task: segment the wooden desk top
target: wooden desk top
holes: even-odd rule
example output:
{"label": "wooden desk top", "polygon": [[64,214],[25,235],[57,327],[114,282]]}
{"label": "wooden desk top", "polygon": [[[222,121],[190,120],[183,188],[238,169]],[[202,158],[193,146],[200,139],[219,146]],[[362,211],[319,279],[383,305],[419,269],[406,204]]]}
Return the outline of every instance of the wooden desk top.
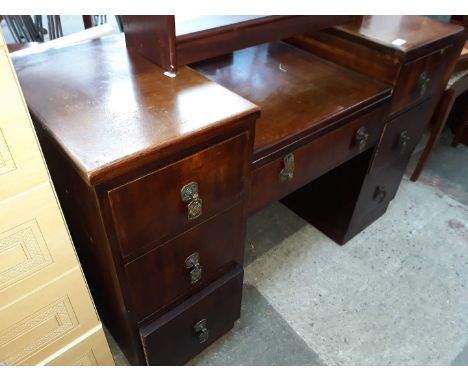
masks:
{"label": "wooden desk top", "polygon": [[431,44],[438,43],[455,34],[459,33],[464,29],[460,26],[448,23],[443,23],[423,16],[407,15],[400,16],[394,15],[375,15],[373,16],[365,16],[359,21],[333,28],[334,30],[347,32],[359,39],[365,38],[370,42],[375,42],[395,51],[399,51],[410,59],[420,56],[433,49]]}
{"label": "wooden desk top", "polygon": [[258,107],[219,85],[208,80],[188,67],[181,68],[176,78],[165,77],[162,69],[137,54],[129,54],[126,48],[123,34],[94,40],[72,46],[14,58],[14,64],[28,105],[32,114],[71,158],[85,180],[91,184],[110,178],[124,166],[128,169],[155,160],[162,150],[174,152],[191,146],[197,138],[211,136],[219,125],[258,114]]}
{"label": "wooden desk top", "polygon": [[383,100],[390,96],[392,90],[387,85],[321,59],[314,55],[282,42],[276,42],[243,49],[225,57],[191,65],[196,70],[261,107],[262,113],[260,118],[257,122],[254,151],[254,160],[260,158],[301,137],[318,131],[323,127],[343,118],[372,104]]}

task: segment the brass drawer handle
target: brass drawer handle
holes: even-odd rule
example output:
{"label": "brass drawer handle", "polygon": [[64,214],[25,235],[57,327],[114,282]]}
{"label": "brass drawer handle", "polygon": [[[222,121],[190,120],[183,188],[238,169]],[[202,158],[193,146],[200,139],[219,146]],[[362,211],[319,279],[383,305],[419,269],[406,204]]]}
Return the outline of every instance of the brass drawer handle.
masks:
{"label": "brass drawer handle", "polygon": [[359,152],[362,152],[366,147],[368,141],[369,135],[367,131],[365,126],[363,126],[358,129],[356,133],[355,140],[355,144],[358,146]]}
{"label": "brass drawer handle", "polygon": [[423,96],[426,92],[429,84],[430,83],[430,79],[426,71],[425,71],[421,73],[418,79],[417,86],[419,94],[419,96]]}
{"label": "brass drawer handle", "polygon": [[194,284],[201,280],[202,274],[202,267],[199,260],[199,253],[195,252],[186,258],[185,263],[185,268],[190,270],[190,275],[191,283]]}
{"label": "brass drawer handle", "polygon": [[292,179],[294,175],[294,171],[295,167],[294,162],[294,156],[291,152],[290,154],[288,154],[283,158],[284,166],[280,173],[280,181],[284,182]]}
{"label": "brass drawer handle", "polygon": [[206,319],[202,319],[195,324],[193,328],[195,335],[198,336],[199,342],[201,344],[207,341],[209,337],[209,332],[206,326],[207,326],[207,321]]}
{"label": "brass drawer handle", "polygon": [[400,152],[400,153],[404,153],[406,150],[408,143],[409,142],[411,138],[406,130],[405,130],[401,132],[399,140]]}
{"label": "brass drawer handle", "polygon": [[373,200],[379,202],[377,203],[382,203],[384,200],[387,194],[385,187],[381,186],[377,186],[374,192],[373,196]]}
{"label": "brass drawer handle", "polygon": [[188,220],[194,220],[202,215],[202,200],[199,196],[198,191],[198,183],[193,181],[182,187],[181,192],[181,198],[183,202],[188,202]]}

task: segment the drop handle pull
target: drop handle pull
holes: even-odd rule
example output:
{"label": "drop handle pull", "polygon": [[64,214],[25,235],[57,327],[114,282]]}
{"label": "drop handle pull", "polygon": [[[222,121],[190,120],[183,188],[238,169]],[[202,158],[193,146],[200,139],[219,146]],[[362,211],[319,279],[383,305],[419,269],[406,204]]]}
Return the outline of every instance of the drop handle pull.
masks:
{"label": "drop handle pull", "polygon": [[417,84],[418,91],[420,96],[423,96],[426,92],[428,88],[429,82],[430,84],[430,79],[426,71],[425,71],[421,73],[418,79]]}
{"label": "drop handle pull", "polygon": [[209,337],[209,332],[207,328],[207,319],[203,319],[199,321],[193,326],[194,335],[195,334],[198,338],[200,344],[201,344],[207,341]]}
{"label": "drop handle pull", "polygon": [[369,135],[365,126],[359,128],[356,132],[355,139],[355,143],[358,147],[360,153],[361,152],[366,148],[369,137]]}
{"label": "drop handle pull", "polygon": [[400,153],[404,153],[406,151],[408,144],[411,139],[411,138],[406,130],[405,130],[401,132],[399,139]]}
{"label": "drop handle pull", "polygon": [[280,181],[283,182],[293,179],[295,167],[294,160],[294,154],[291,153],[286,155],[283,159],[284,166],[282,170],[280,172]]}
{"label": "drop handle pull", "polygon": [[185,263],[185,268],[191,271],[189,272],[191,283],[192,284],[194,284],[201,280],[202,276],[202,269],[203,269],[200,263],[199,257],[199,253],[195,252],[186,258]]}
{"label": "drop handle pull", "polygon": [[194,220],[202,215],[202,200],[199,196],[199,191],[198,182],[193,181],[182,187],[181,191],[181,198],[183,202],[187,202],[187,214],[188,220]]}
{"label": "drop handle pull", "polygon": [[374,192],[373,196],[373,200],[377,201],[377,203],[381,203],[385,200],[387,193],[384,186],[377,186]]}

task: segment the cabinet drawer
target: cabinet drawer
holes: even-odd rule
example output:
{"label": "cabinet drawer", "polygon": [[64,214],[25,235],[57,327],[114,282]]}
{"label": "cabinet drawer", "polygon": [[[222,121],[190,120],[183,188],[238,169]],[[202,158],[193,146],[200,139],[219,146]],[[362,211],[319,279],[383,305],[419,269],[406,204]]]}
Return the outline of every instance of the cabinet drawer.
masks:
{"label": "cabinet drawer", "polygon": [[378,171],[387,166],[395,162],[394,166],[402,168],[403,172],[411,154],[419,141],[426,125],[430,117],[431,100],[428,100],[395,118],[386,124],[380,144],[372,165],[374,170]]}
{"label": "cabinet drawer", "polygon": [[213,280],[217,274],[235,263],[242,264],[242,256],[244,244],[242,226],[243,204],[239,204],[233,208],[180,235],[156,249],[131,262],[125,266],[125,272],[134,313],[138,320],[142,319],[191,291]]}
{"label": "cabinet drawer", "polygon": [[79,266],[75,252],[51,186],[48,182],[8,199],[0,203],[0,308],[6,303],[12,302],[75,267]]}
{"label": "cabinet drawer", "polygon": [[[287,156],[272,161],[253,171],[251,189],[249,200],[249,212],[252,213],[281,198],[365,150],[373,146],[378,142],[382,129],[382,118],[383,108],[378,108],[314,140],[291,152],[294,162],[290,178],[284,176],[287,169]],[[367,138],[360,136],[360,132],[367,134]],[[362,137],[362,145],[358,144]]]}
{"label": "cabinet drawer", "polygon": [[[246,132],[179,161],[159,170],[110,191],[108,195],[114,220],[115,229],[120,245],[123,258],[127,257],[134,251],[142,247],[149,248],[149,244],[153,244],[170,235],[174,235],[198,224],[206,218],[234,203],[244,193],[246,176],[250,162],[248,133]],[[198,198],[189,195],[198,192]],[[191,188],[196,183],[197,189]]]}
{"label": "cabinet drawer", "polygon": [[389,204],[395,196],[397,192],[404,174],[405,163],[402,167],[401,161],[383,168],[378,171],[372,171],[369,175],[362,189],[356,204],[355,210],[347,237],[345,241],[357,234],[385,213]]}
{"label": "cabinet drawer", "polygon": [[401,73],[395,88],[390,109],[391,114],[395,113],[411,106],[420,100],[433,94],[440,83],[441,77],[444,73],[444,68],[450,59],[450,47],[438,51],[405,64],[401,69]]}
{"label": "cabinet drawer", "polygon": [[40,363],[40,365],[53,366],[114,366],[114,362],[106,339],[101,325],[99,325],[88,333],[81,337],[71,346],[47,359]]}
{"label": "cabinet drawer", "polygon": [[146,359],[148,365],[182,365],[232,328],[235,320],[239,318],[241,304],[243,273],[242,268],[238,266],[200,292],[154,322],[141,328],[140,332]]}
{"label": "cabinet drawer", "polygon": [[99,324],[99,322],[86,285],[81,270],[77,268],[47,285],[34,291],[21,300],[17,300],[12,304],[0,309],[0,360],[10,365],[35,365],[42,361]]}

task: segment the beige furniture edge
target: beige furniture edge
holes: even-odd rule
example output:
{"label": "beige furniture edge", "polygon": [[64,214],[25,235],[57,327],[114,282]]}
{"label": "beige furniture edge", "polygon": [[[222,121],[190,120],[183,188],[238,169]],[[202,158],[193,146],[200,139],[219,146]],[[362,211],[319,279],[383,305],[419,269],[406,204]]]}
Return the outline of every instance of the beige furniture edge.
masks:
{"label": "beige furniture edge", "polygon": [[102,327],[85,280],[41,152],[23,96],[4,41],[0,31],[0,259],[0,363],[12,365],[114,365]]}

